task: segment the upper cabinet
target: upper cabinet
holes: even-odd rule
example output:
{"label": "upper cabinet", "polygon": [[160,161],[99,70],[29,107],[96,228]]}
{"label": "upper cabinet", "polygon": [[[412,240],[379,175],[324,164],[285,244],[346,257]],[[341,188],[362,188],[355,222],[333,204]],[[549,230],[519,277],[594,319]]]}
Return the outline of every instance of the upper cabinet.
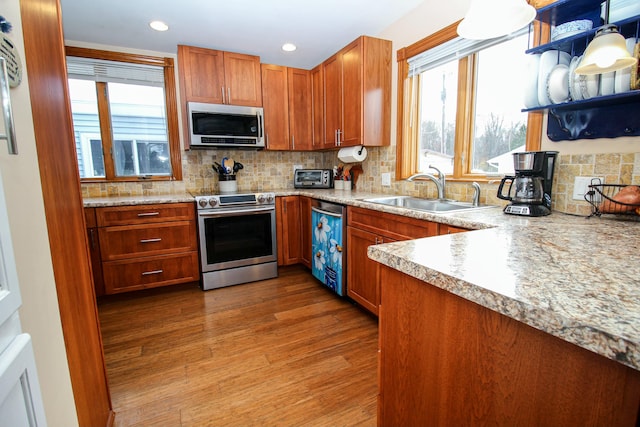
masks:
{"label": "upper cabinet", "polygon": [[262,100],[260,70],[260,58],[257,56],[179,45],[178,50],[178,58],[181,92],[183,96],[183,102],[197,102],[262,107]]}
{"label": "upper cabinet", "polygon": [[[640,107],[640,91],[637,85],[638,68],[590,76],[578,76],[574,72],[587,46],[604,22],[604,6],[602,0],[560,0],[538,9],[535,25],[539,26],[537,31],[532,31],[532,47],[526,51],[538,60],[533,62],[538,64],[537,91],[546,91],[549,102],[541,102],[535,106],[530,106],[522,111],[547,110],[548,114],[547,136],[553,141],[601,138],[611,138],[623,136],[640,136],[640,115],[636,113]],[[627,40],[627,48],[637,56],[640,27],[640,15],[637,0],[610,0],[609,23],[617,25],[619,31]],[[555,28],[563,24],[580,20],[588,20],[593,24],[591,29],[553,33]],[[552,93],[557,93],[561,84],[568,93],[567,98],[560,92],[560,99],[553,100]]]}
{"label": "upper cabinet", "polygon": [[[365,36],[361,36],[322,63],[324,105],[323,130],[323,143],[313,148],[332,148],[362,145],[369,146],[384,146],[390,143],[391,72],[391,41],[384,40]],[[318,137],[321,133],[316,130],[316,120],[314,122],[314,136]],[[317,105],[314,98],[314,120],[318,117],[315,107]],[[312,82],[315,93],[315,81]]]}
{"label": "upper cabinet", "polygon": [[266,146],[267,150],[292,150],[303,151],[312,149],[311,75],[309,70],[300,69],[268,64],[262,64],[262,83]]}
{"label": "upper cabinet", "polygon": [[189,149],[189,137],[187,107],[187,102],[195,102],[262,107],[262,99],[260,58],[256,56],[208,49],[182,45],[178,45],[178,61],[180,90],[185,141],[185,149]]}

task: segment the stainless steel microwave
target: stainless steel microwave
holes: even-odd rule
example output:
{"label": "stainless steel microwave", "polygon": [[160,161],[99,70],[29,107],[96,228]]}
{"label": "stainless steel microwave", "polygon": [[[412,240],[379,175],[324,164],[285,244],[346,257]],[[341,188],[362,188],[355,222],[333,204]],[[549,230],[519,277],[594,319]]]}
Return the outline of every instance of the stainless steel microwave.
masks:
{"label": "stainless steel microwave", "polygon": [[265,148],[265,142],[263,126],[263,108],[253,107],[188,102],[188,114],[191,148],[244,148],[261,149]]}

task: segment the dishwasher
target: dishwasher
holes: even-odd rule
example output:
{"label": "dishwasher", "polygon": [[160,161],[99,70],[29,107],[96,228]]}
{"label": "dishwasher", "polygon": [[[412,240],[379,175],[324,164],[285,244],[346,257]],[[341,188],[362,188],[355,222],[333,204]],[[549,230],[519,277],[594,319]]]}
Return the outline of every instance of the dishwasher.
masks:
{"label": "dishwasher", "polygon": [[346,278],[346,206],[319,200],[313,198],[311,208],[312,234],[311,238],[312,246],[312,275],[337,294],[345,297],[347,287]]}

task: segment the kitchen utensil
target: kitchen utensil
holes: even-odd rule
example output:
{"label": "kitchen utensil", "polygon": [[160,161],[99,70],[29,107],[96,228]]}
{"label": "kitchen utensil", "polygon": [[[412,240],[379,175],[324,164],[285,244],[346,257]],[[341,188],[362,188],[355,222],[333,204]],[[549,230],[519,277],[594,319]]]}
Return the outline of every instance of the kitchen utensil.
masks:
{"label": "kitchen utensil", "polygon": [[236,173],[240,170],[244,168],[243,164],[239,162],[235,162],[234,165],[233,172]]}
{"label": "kitchen utensil", "polygon": [[216,162],[214,162],[214,166],[213,167],[215,171],[219,174],[225,174],[226,172],[223,166]]}
{"label": "kitchen utensil", "polygon": [[227,159],[226,163],[225,164],[226,167],[229,172],[227,173],[234,173],[234,167],[235,163],[233,159]]}
{"label": "kitchen utensil", "polygon": [[228,161],[227,157],[223,157],[221,164],[222,164],[223,169],[225,172],[226,173],[230,173],[227,168],[226,162]]}

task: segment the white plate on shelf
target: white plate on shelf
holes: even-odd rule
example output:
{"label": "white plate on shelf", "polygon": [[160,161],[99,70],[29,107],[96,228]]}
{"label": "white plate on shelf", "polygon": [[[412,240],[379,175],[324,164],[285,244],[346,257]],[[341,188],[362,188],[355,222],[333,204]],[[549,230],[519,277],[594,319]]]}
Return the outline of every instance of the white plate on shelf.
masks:
{"label": "white plate on shelf", "polygon": [[548,95],[545,82],[547,82],[549,75],[554,67],[559,64],[569,65],[571,56],[568,53],[556,50],[550,50],[542,53],[540,57],[540,62],[538,72],[538,101],[540,106],[548,105],[552,103]]}
{"label": "white plate on shelf", "polygon": [[564,64],[557,64],[549,74],[546,82],[547,90],[547,94],[552,104],[557,104],[565,102],[569,100],[569,67]]}
{"label": "white plate on shelf", "polygon": [[582,100],[582,95],[580,87],[575,70],[580,62],[581,56],[576,56],[571,58],[569,69],[569,91],[570,97],[573,101],[577,101]]}
{"label": "white plate on shelf", "polygon": [[527,65],[525,79],[524,104],[525,108],[534,108],[539,106],[538,93],[538,74],[540,59],[540,54],[527,55]]}
{"label": "white plate on shelf", "polygon": [[600,90],[599,94],[602,96],[610,95],[614,94],[615,80],[615,72],[607,72],[609,73],[604,73],[600,75]]}
{"label": "white plate on shelf", "polygon": [[600,74],[596,74],[594,75],[583,75],[577,76],[579,83],[582,96],[583,99],[589,99],[598,96],[599,92],[599,86]]}
{"label": "white plate on shelf", "polygon": [[[630,90],[630,86],[631,74],[632,67],[628,67],[628,68],[621,70],[615,72],[614,87],[614,93],[621,93],[626,92]],[[636,37],[626,38],[626,46],[631,55],[633,55],[634,49],[636,42]]]}

